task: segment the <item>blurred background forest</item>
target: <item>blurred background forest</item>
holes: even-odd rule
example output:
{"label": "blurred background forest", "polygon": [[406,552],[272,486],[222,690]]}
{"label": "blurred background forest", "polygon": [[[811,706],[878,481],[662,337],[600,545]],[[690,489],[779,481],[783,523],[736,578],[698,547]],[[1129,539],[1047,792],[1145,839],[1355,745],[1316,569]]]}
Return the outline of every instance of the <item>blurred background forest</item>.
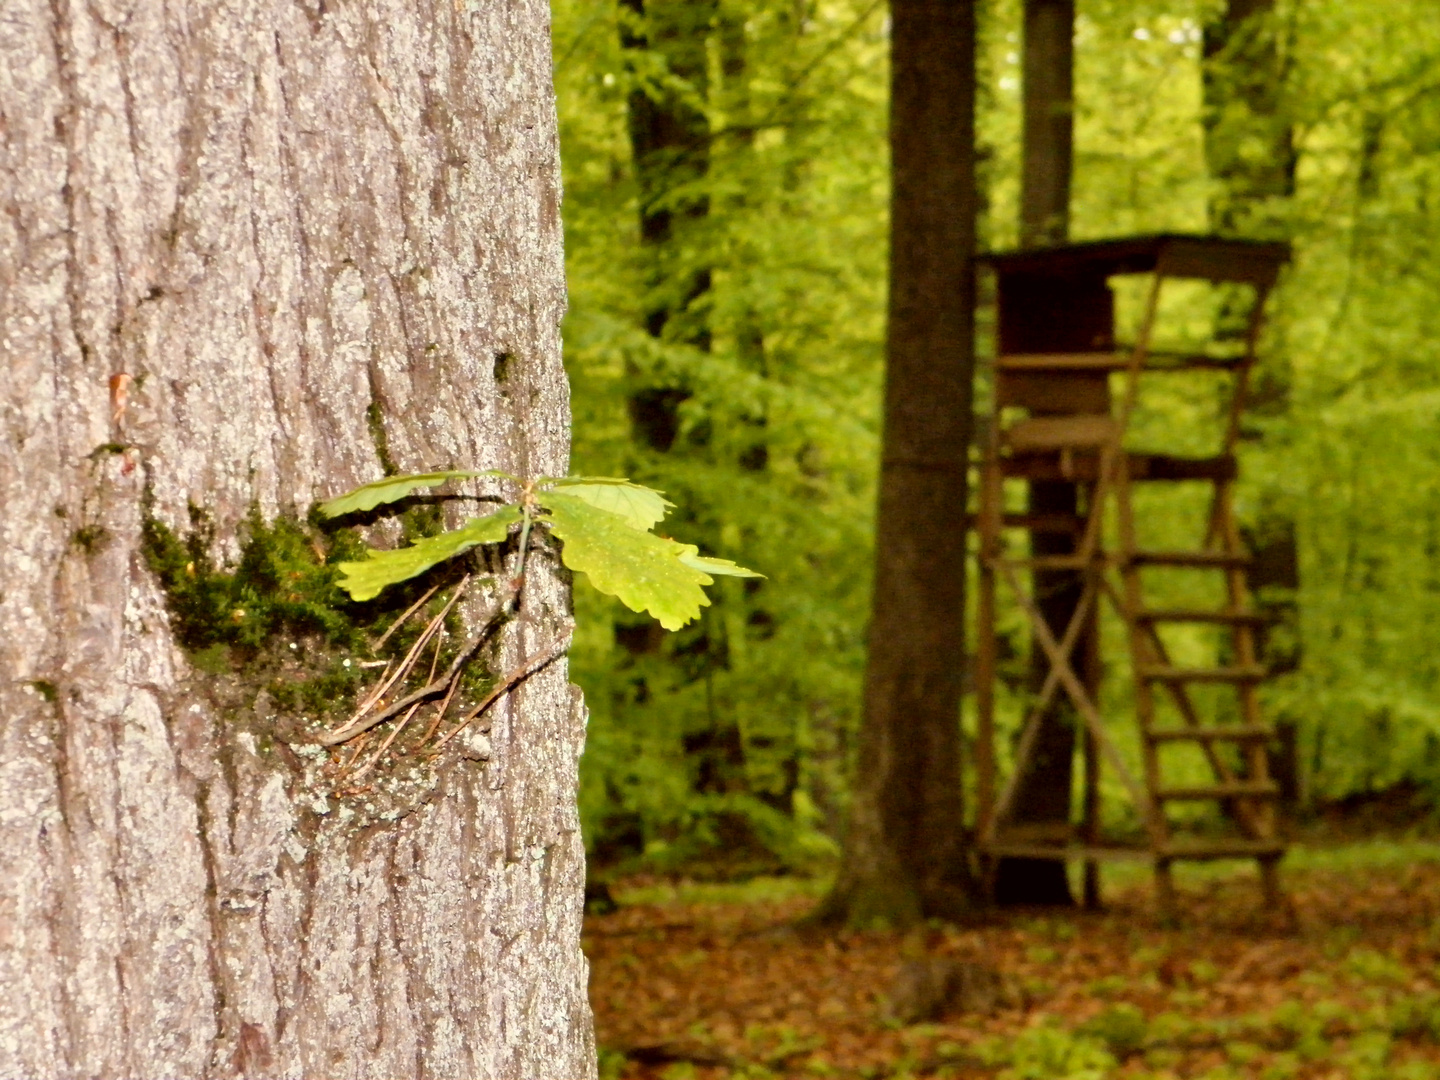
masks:
{"label": "blurred background forest", "polygon": [[[552,0],[562,143],[570,307],[564,331],[575,418],[574,473],[626,476],[665,491],[680,508],[668,524],[675,536],[765,572],[765,582],[721,581],[703,620],[674,635],[578,584],[579,635],[571,660],[592,712],[581,782],[586,841],[601,872],[680,869],[726,876],[824,869],[837,852],[859,712],[872,562],[887,259],[887,7],[878,0],[692,0],[640,7],[638,0]],[[1216,0],[1079,0],[1076,24],[1073,240],[1169,230],[1290,240],[1296,254],[1273,301],[1242,459],[1241,514],[1263,569],[1259,598],[1285,619],[1268,637],[1267,711],[1287,737],[1303,814],[1363,796],[1391,795],[1422,816],[1440,804],[1440,664],[1430,628],[1440,619],[1440,356],[1440,23],[1427,0],[1277,0],[1263,12],[1272,72],[1228,145],[1212,88],[1249,75],[1255,54],[1218,35]],[[1015,246],[1020,138],[1019,0],[982,4],[980,57],[981,250]],[[1267,175],[1237,204],[1225,192],[1246,163]],[[1028,648],[1017,616],[1013,651]],[[1129,705],[1107,702],[1125,727]]]}

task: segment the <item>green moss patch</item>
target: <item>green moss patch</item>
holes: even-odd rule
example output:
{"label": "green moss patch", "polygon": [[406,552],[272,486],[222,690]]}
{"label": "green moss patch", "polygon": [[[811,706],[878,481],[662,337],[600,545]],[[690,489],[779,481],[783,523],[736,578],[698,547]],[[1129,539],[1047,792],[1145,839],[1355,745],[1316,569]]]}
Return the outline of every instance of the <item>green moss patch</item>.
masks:
{"label": "green moss patch", "polygon": [[[338,563],[363,557],[366,547],[353,528],[330,528],[284,516],[268,522],[254,511],[240,529],[240,558],[232,565],[218,565],[214,554],[215,528],[208,512],[192,506],[189,529],[182,534],[149,515],[143,525],[143,556],[163,588],[174,634],[196,670],[212,676],[239,676],[245,684],[266,690],[280,711],[316,724],[351,709],[362,684],[374,683],[385,658],[396,661],[407,653],[428,620],[445,602],[445,585],[459,580],[466,567],[449,564],[365,603],[354,603],[338,586]],[[460,612],[448,614],[437,660],[427,648],[422,676],[434,661],[443,671],[465,633]],[[429,587],[442,586],[422,610],[386,639],[382,657],[377,657],[372,646]],[[439,508],[424,506],[399,515],[406,536],[424,531],[432,514],[439,525]],[[466,668],[460,697],[480,694],[494,678],[482,663]]]}
{"label": "green moss patch", "polygon": [[358,557],[364,547],[349,530],[326,536],[286,517],[268,524],[254,512],[243,529],[240,560],[234,568],[219,568],[213,560],[214,525],[205,511],[191,507],[191,529],[182,537],[154,517],[147,517],[143,529],[144,556],[164,588],[177,640],[192,654],[203,654],[211,667],[218,661],[217,645],[259,649],[280,634],[316,635],[331,645],[354,648],[364,643],[365,605],[355,605],[337,588],[335,562]]}

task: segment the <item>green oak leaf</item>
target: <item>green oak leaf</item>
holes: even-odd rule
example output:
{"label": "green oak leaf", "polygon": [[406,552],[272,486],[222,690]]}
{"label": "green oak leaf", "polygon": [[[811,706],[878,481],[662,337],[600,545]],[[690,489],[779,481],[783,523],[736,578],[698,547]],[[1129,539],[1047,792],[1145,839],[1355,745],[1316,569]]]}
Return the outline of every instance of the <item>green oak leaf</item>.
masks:
{"label": "green oak leaf", "polygon": [[[595,477],[556,478],[550,482],[566,495],[580,499],[593,506],[620,515],[634,528],[647,531],[664,518],[667,512],[674,504],[663,498],[662,493],[620,478]],[[539,501],[544,505],[544,493],[540,494]]]}
{"label": "green oak leaf", "polygon": [[701,608],[711,603],[700,586],[712,581],[704,572],[684,564],[680,558],[688,546],[635,528],[629,519],[573,495],[550,491],[540,497],[550,516],[545,520],[556,537],[564,541],[562,560],[571,569],[585,574],[600,592],[615,596],[634,611],[648,611],[668,630],[676,630],[699,616]]}
{"label": "green oak leaf", "polygon": [[380,505],[400,500],[419,488],[433,487],[451,479],[467,479],[485,476],[508,476],[495,470],[476,471],[462,470],[450,470],[388,477],[361,486],[345,494],[323,503],[318,509],[327,519],[354,512],[367,511]]}
{"label": "green oak leaf", "polygon": [[681,562],[690,567],[708,575],[747,578],[764,578],[765,575],[740,566],[730,560],[698,555],[698,548],[692,545],[683,545],[687,550],[679,556]]}
{"label": "green oak leaf", "polygon": [[385,587],[414,577],[435,565],[480,544],[505,541],[510,526],[522,517],[519,505],[510,505],[486,517],[473,519],[458,529],[421,540],[408,547],[391,550],[370,550],[364,560],[338,563],[342,576],[339,585],[356,601],[368,600],[378,595]]}

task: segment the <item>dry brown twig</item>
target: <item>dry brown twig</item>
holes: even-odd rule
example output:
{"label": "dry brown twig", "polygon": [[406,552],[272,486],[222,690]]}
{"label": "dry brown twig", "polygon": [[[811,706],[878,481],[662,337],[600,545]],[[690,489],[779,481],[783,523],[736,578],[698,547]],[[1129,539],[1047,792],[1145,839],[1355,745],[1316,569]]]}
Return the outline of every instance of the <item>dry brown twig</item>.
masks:
{"label": "dry brown twig", "polygon": [[[384,754],[401,734],[423,703],[416,702],[409,710],[376,751],[359,770],[354,773],[352,780],[358,781],[374,768]],[[442,642],[437,634],[427,681],[433,681],[440,656]]]}
{"label": "dry brown twig", "polygon": [[[441,677],[435,678],[441,650],[438,632],[445,618],[464,594],[473,575],[465,575],[442,610],[427,625],[397,668],[387,661],[379,680],[348,720],[337,729],[321,734],[315,741],[326,748],[353,742],[354,751],[336,773],[349,781],[349,791],[378,765],[426,701],[443,696],[435,715],[419,746],[430,745],[459,689],[465,668],[489,639],[515,613],[523,582],[523,574],[513,578],[497,601],[492,614],[457,652]],[[573,623],[567,620],[551,643],[510,671],[449,731],[433,743],[437,751],[506,694],[568,650]],[[436,641],[426,685],[379,709],[389,692],[409,677],[422,650],[432,640]],[[376,644],[377,649],[433,597],[439,586],[429,590],[394,622]],[[402,717],[362,766],[354,768],[372,742],[374,728],[398,716]]]}
{"label": "dry brown twig", "polygon": [[454,728],[439,739],[434,746],[437,751],[506,693],[552,662],[568,649],[573,623],[566,622],[550,645],[529,657],[504,677]]}
{"label": "dry brown twig", "polygon": [[494,612],[458,652],[443,675],[372,715],[365,715],[379,699],[371,694],[365,707],[361,709],[341,728],[321,736],[315,741],[321,746],[337,746],[404,712],[412,706],[445,694],[445,700],[436,722],[443,718],[444,712],[457,689],[464,669],[512,610],[519,589],[513,581],[498,602]]}
{"label": "dry brown twig", "polygon": [[427,602],[439,588],[438,584],[433,586],[396,620],[392,624],[373,645],[372,649],[378,651],[384,644],[413,614]]}
{"label": "dry brown twig", "polygon": [[[419,653],[438,631],[445,618],[463,594],[471,576],[466,575],[445,607],[431,620],[395,672],[387,677],[383,676],[377,687],[344,725],[318,739],[319,745],[330,746],[338,745],[402,712],[412,704],[433,695],[427,693],[435,683],[402,699],[373,716],[366,716],[394,685],[409,674]],[[462,657],[457,657],[457,663],[451,665],[451,672],[457,672]]]}

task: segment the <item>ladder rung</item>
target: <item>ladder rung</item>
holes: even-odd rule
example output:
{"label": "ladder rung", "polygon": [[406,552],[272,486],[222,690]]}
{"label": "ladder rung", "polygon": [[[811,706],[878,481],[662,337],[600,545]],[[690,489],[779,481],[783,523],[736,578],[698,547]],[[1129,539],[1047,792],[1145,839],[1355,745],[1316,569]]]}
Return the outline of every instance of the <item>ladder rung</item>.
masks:
{"label": "ladder rung", "polygon": [[1266,674],[1265,668],[1258,665],[1210,668],[1182,668],[1166,665],[1142,665],[1137,668],[1137,675],[1142,679],[1164,682],[1248,682],[1264,680]]}
{"label": "ladder rung", "polygon": [[1125,860],[1149,860],[1155,857],[1154,850],[1142,846],[1111,844],[1082,844],[1050,845],[1035,843],[1017,843],[998,841],[979,845],[981,852],[994,857],[1070,860],[1120,861]]}
{"label": "ladder rung", "polygon": [[1234,612],[1176,609],[1153,609],[1135,612],[1136,621],[1149,622],[1184,622],[1230,624],[1252,624],[1259,625],[1274,621],[1272,616],[1259,612]]}
{"label": "ladder rung", "polygon": [[1128,554],[1129,561],[1135,564],[1203,568],[1243,568],[1249,566],[1252,560],[1247,556],[1216,552],[1153,551],[1138,551]]}
{"label": "ladder rung", "polygon": [[1063,844],[1075,842],[1077,828],[1068,821],[1055,822],[1010,823],[997,828],[994,843],[1013,845],[1040,844]]}
{"label": "ladder rung", "polygon": [[[1029,451],[1000,457],[997,463],[1003,477],[1011,478],[1092,482],[1099,476],[1099,452],[1081,448],[1068,455],[1072,460],[1061,460],[1067,456],[1058,451]],[[1128,452],[1130,480],[1137,482],[1196,480],[1210,482],[1219,482],[1232,479],[1237,475],[1233,455],[1202,458],[1188,458],[1159,454]]]}
{"label": "ladder rung", "polygon": [[1175,371],[1200,369],[1223,370],[1233,370],[1246,366],[1247,360],[1245,356],[1225,357],[1217,357],[1201,353],[1189,353],[1170,350],[1149,350],[1148,355],[1149,361],[1143,370],[1150,371]]}
{"label": "ladder rung", "polygon": [[1129,355],[1111,351],[1097,351],[1095,352],[1015,354],[1000,355],[996,359],[996,368],[1002,371],[1045,371],[1070,370],[1103,371],[1123,370],[1129,363]]}
{"label": "ladder rung", "polygon": [[[1110,371],[1125,370],[1130,366],[1132,355],[1131,350],[1118,350],[1114,352],[1094,352],[1039,354],[1008,354],[999,356],[996,361],[997,370],[1014,372],[1027,371]],[[1202,369],[1231,370],[1244,366],[1244,358],[1224,358],[1205,355],[1164,351],[1149,351],[1142,369],[1148,372],[1163,372]]]}
{"label": "ladder rung", "polygon": [[1237,781],[1228,783],[1202,787],[1161,789],[1154,792],[1154,798],[1163,801],[1193,801],[1235,798],[1273,798],[1279,795],[1277,786],[1270,782]]}
{"label": "ladder rung", "polygon": [[1118,441],[1119,425],[1111,416],[1082,414],[1070,416],[1049,416],[1035,417],[1017,422],[1002,433],[1002,441],[1011,449],[1019,452],[1062,449],[1072,447],[1094,448]]}
{"label": "ladder rung", "polygon": [[1159,855],[1164,858],[1202,861],[1236,858],[1259,858],[1284,855],[1286,848],[1285,842],[1276,839],[1262,840],[1241,838],[1187,839],[1173,839],[1159,849]]}
{"label": "ladder rung", "polygon": [[[1007,512],[1000,516],[999,523],[1000,527],[1010,529],[1023,529],[1040,532],[1077,534],[1084,531],[1087,521],[1083,516],[1057,513],[1029,513]],[[969,514],[967,518],[967,525],[972,528],[978,528],[983,522],[980,514]]]}
{"label": "ladder rung", "polygon": [[1102,844],[1087,845],[1083,844],[1049,845],[1000,842],[979,845],[984,853],[993,857],[1112,861],[1153,859],[1206,861],[1226,859],[1279,857],[1286,852],[1286,844],[1279,840],[1254,840],[1239,838],[1220,838],[1212,840],[1174,839],[1156,849],[1138,845]]}
{"label": "ladder rung", "polygon": [[1262,741],[1270,739],[1274,734],[1272,729],[1263,726],[1226,725],[1213,727],[1202,727],[1172,728],[1146,731],[1145,735],[1151,742],[1180,741]]}
{"label": "ladder rung", "polygon": [[1018,569],[1084,569],[1096,559],[1077,555],[1052,555],[1024,558],[1004,559],[999,561]]}

